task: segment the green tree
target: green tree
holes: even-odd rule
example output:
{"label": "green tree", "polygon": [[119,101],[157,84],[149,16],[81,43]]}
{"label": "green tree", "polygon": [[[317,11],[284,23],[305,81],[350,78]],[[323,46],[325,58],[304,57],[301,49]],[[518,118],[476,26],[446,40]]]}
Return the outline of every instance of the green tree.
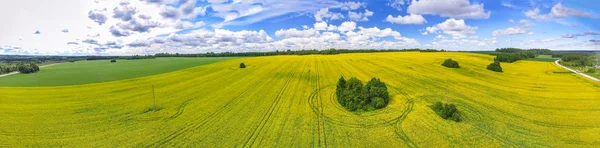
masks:
{"label": "green tree", "polygon": [[491,70],[497,72],[503,72],[502,68],[499,61],[495,61],[486,67],[488,68],[486,69]]}
{"label": "green tree", "polygon": [[368,111],[377,109],[385,107],[389,101],[389,94],[387,91],[387,86],[380,80],[376,78],[372,78],[366,85],[363,85],[362,81],[358,80],[357,78],[353,77],[347,80],[340,76],[336,90],[337,99],[340,104],[350,111]]}
{"label": "green tree", "polygon": [[441,64],[444,66],[450,68],[460,68],[460,67],[457,61],[455,61],[451,59],[447,59]]}
{"label": "green tree", "polygon": [[240,63],[240,66],[238,67],[242,68],[246,68],[246,65],[244,63]]}

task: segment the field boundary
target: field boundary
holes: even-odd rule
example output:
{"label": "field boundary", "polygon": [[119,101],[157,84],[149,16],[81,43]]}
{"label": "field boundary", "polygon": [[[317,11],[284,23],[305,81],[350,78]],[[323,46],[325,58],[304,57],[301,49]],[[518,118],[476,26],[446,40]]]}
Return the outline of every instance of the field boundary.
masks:
{"label": "field boundary", "polygon": [[570,71],[580,75],[582,76],[590,79],[597,82],[600,82],[600,79],[590,76],[586,74],[572,69],[567,67],[560,64],[559,65],[560,58],[558,61],[557,59],[554,63],[559,66]]}

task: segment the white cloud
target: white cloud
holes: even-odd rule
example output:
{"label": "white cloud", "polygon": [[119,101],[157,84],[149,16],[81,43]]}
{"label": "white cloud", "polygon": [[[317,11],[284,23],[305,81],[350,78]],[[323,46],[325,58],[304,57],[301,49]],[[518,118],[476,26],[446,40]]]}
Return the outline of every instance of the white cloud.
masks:
{"label": "white cloud", "polygon": [[321,22],[317,22],[312,26],[317,30],[327,30],[328,27],[326,22],[322,21]]}
{"label": "white cloud", "polygon": [[414,0],[408,8],[408,13],[413,14],[419,14],[438,15],[444,17],[448,17],[460,19],[486,19],[490,17],[490,11],[485,12],[483,4],[470,4],[469,0],[418,0],[420,1]]}
{"label": "white cloud", "polygon": [[587,31],[583,33],[569,34],[565,34],[561,36],[564,38],[574,38],[583,36],[596,35],[600,35],[600,32],[594,31]]}
{"label": "white cloud", "polygon": [[342,32],[351,31],[355,29],[356,29],[356,23],[351,21],[345,21],[347,22],[343,22],[338,28],[337,26],[337,30]]}
{"label": "white cloud", "polygon": [[422,24],[428,22],[420,15],[411,14],[406,16],[401,16],[393,17],[392,15],[388,15],[386,19],[386,21],[394,24]]}
{"label": "white cloud", "polygon": [[502,30],[496,30],[492,32],[492,35],[495,36],[514,35],[527,34],[533,34],[533,32],[529,31],[529,27],[530,27],[536,24],[524,19],[521,19],[517,25],[517,26],[513,28],[513,27]]}
{"label": "white cloud", "polygon": [[399,11],[402,11],[402,7],[400,7],[410,2],[409,0],[391,0],[386,4],[389,5],[391,7],[392,7]]}
{"label": "white cloud", "polygon": [[327,28],[328,31],[337,31],[337,26],[330,24]]}
{"label": "white cloud", "polygon": [[367,9],[366,8],[364,13],[360,13],[360,12],[358,13],[350,11],[348,11],[348,16],[350,20],[355,21],[366,21],[370,20],[367,18],[374,15],[374,12],[370,11]]}
{"label": "white cloud", "polygon": [[358,26],[359,30],[357,33],[369,36],[370,37],[400,37],[401,35],[399,32],[395,31],[394,31],[390,28],[388,28],[381,30],[379,28],[375,27],[369,28],[359,27]]}
{"label": "white cloud", "polygon": [[327,8],[323,8],[316,12],[314,16],[316,21],[324,21],[325,19],[334,20],[340,19],[345,17],[341,13],[337,13],[329,12],[329,9]]}
{"label": "white cloud", "polygon": [[290,29],[285,30],[281,29],[275,32],[275,35],[279,37],[289,38],[298,37],[305,37],[303,38],[310,37],[317,37],[320,35],[319,31],[316,30],[311,28],[311,29],[302,30],[298,30],[294,28]]}
{"label": "white cloud", "polygon": [[510,23],[514,23],[514,20],[513,19],[509,19],[508,22]]}
{"label": "white cloud", "polygon": [[358,9],[362,7],[365,7],[365,4],[361,2],[345,2],[343,3],[342,3],[340,7],[342,11],[343,10],[354,10]]}
{"label": "white cloud", "polygon": [[440,31],[446,34],[450,35],[454,38],[464,38],[468,35],[470,35],[475,34],[478,29],[478,27],[469,26],[465,24],[464,20],[458,20],[451,18],[443,22],[434,26],[429,27],[425,28],[428,33],[436,33]]}
{"label": "white cloud", "polygon": [[531,33],[530,31],[522,28],[508,28],[504,30],[497,30],[492,33],[495,36],[512,35],[524,34],[528,34]]}
{"label": "white cloud", "polygon": [[550,13],[548,14],[540,14],[540,9],[538,8],[524,12],[525,16],[534,19],[538,21],[548,21],[554,18],[562,18],[571,16],[586,17],[592,17],[591,13],[578,10],[566,7],[561,4],[563,3],[558,3],[552,7]]}

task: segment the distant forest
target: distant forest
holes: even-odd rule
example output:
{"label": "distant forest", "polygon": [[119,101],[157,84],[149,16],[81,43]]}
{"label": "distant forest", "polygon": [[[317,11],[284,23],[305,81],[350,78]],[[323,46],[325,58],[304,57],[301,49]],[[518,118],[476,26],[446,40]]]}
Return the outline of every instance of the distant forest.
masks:
{"label": "distant forest", "polygon": [[[114,56],[45,56],[23,55],[0,55],[0,74],[13,72],[18,70],[17,64],[31,64],[42,65],[54,63],[69,62],[73,62],[85,60],[108,60],[117,59],[126,60],[149,59],[160,57],[241,57],[264,56],[287,55],[310,55],[314,54],[329,55],[347,53],[362,53],[385,52],[446,52],[445,50],[427,49],[421,49],[417,48],[411,49],[383,49],[379,50],[373,49],[355,49],[351,50],[345,49],[340,49],[330,48],[332,49],[320,50],[289,50],[262,52],[225,52],[217,53],[213,52],[189,54],[171,53],[157,53],[153,55]],[[500,48],[493,51],[485,51],[475,52],[489,54],[496,56],[495,61],[504,62],[514,62],[520,60],[531,58],[534,58],[539,55],[552,55],[552,57],[561,58],[564,63],[570,66],[591,66],[596,64],[597,62],[593,56],[595,51],[552,51],[548,49],[530,49],[508,48]]]}

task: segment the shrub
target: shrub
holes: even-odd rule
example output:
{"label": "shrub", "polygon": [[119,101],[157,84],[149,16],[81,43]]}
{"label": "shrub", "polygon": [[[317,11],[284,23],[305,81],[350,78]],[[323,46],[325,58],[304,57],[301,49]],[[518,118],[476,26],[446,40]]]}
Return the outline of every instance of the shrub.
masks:
{"label": "shrub", "polygon": [[117,62],[116,59],[113,59],[109,62],[113,63]]}
{"label": "shrub", "polygon": [[459,68],[459,66],[458,62],[451,59],[446,59],[443,63],[442,65],[449,68]]}
{"label": "shrub", "polygon": [[461,120],[461,116],[458,111],[455,105],[453,104],[444,104],[438,101],[429,107],[437,114],[441,117],[441,118],[451,120],[458,122],[462,121]]}
{"label": "shrub", "polygon": [[592,67],[593,68],[589,68],[587,72],[590,73],[595,73],[596,72],[596,68]]}
{"label": "shrub", "polygon": [[503,72],[501,65],[500,67],[500,62],[496,61],[495,61],[486,67],[488,68],[486,69],[498,72]]}
{"label": "shrub", "polygon": [[244,63],[240,63],[240,66],[238,67],[242,68],[246,68],[246,65]]}
{"label": "shrub", "polygon": [[368,111],[382,108],[386,106],[389,102],[389,94],[387,91],[387,86],[377,78],[372,78],[365,86],[361,81],[356,78],[352,77],[346,81],[344,77],[340,77],[337,84],[336,93],[339,103],[343,106],[350,111]]}

